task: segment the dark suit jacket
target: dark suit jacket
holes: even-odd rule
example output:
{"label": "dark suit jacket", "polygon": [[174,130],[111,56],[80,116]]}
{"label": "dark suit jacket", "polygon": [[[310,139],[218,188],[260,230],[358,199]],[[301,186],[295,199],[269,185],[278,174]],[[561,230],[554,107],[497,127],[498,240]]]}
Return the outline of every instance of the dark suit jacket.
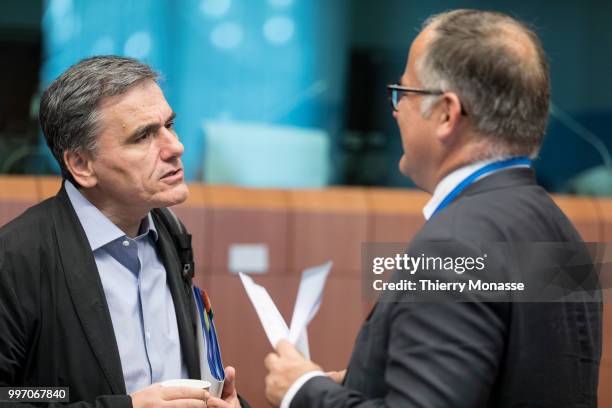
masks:
{"label": "dark suit jacket", "polygon": [[[459,303],[447,302],[425,303],[395,302],[379,302],[358,334],[343,387],[324,377],[314,377],[302,387],[291,404],[291,408],[340,407],[552,407],[596,407],[596,400],[601,343],[601,302],[532,303],[490,302],[466,298],[475,301]],[[493,174],[471,185],[451,204],[428,221],[415,237],[408,250],[409,255],[420,254],[422,244],[431,241],[470,242],[583,242],[574,227],[542,188],[535,183],[533,172],[529,169],[512,169]]]}
{"label": "dark suit jacket", "polygon": [[[68,386],[71,401],[82,401],[74,406],[131,407],[131,399],[126,393],[119,354],[108,307],[92,252],[85,234],[63,187],[58,195],[29,209],[22,215],[0,229],[0,386]],[[168,232],[158,219],[154,219],[159,235],[158,246],[167,274],[167,281],[174,301],[183,358],[190,378],[199,378],[200,372],[190,289],[182,280],[175,248]]]}

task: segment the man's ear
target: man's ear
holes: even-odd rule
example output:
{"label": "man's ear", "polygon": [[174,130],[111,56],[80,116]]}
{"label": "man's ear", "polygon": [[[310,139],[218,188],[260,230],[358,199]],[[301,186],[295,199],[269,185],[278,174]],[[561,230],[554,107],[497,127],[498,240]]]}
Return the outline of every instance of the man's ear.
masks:
{"label": "man's ear", "polygon": [[462,118],[461,112],[462,108],[461,102],[458,96],[454,93],[450,92],[446,92],[441,96],[434,114],[437,121],[437,137],[443,142],[448,142],[457,129]]}
{"label": "man's ear", "polygon": [[92,158],[90,154],[77,151],[65,151],[63,157],[65,165],[70,172],[77,183],[84,188],[89,188],[94,187],[97,183],[97,177],[93,168]]}

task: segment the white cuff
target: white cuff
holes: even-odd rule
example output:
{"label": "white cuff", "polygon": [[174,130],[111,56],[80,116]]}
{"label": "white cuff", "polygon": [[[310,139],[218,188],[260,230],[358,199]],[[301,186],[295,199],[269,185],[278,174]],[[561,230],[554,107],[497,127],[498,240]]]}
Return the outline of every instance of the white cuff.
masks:
{"label": "white cuff", "polygon": [[297,379],[289,388],[281,401],[280,408],[289,408],[291,403],[293,399],[297,393],[306,382],[312,378],[318,376],[325,376],[324,372],[320,371],[311,371],[304,374]]}

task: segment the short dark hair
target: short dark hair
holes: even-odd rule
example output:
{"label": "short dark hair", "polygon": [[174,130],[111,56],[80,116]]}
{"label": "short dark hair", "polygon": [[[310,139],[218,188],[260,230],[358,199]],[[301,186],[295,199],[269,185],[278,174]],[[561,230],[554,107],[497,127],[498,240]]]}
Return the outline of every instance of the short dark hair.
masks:
{"label": "short dark hair", "polygon": [[63,158],[65,151],[88,151],[95,154],[97,137],[100,130],[100,117],[98,109],[99,105],[104,98],[124,94],[134,86],[147,80],[156,81],[159,76],[151,67],[135,59],[118,56],[95,56],[82,60],[65,71],[49,85],[42,95],[39,114],[40,122],[47,144],[61,168],[62,177],[78,185],[67,168]]}
{"label": "short dark hair", "polygon": [[[474,128],[489,141],[492,148],[492,155],[536,155],[542,143],[548,119],[550,88],[549,69],[543,48],[536,34],[524,24],[503,13],[475,10],[455,10],[430,17],[423,25],[432,29],[432,34],[417,69],[419,78],[425,87],[432,87],[457,93],[467,111]],[[424,104],[433,102],[428,97]]]}

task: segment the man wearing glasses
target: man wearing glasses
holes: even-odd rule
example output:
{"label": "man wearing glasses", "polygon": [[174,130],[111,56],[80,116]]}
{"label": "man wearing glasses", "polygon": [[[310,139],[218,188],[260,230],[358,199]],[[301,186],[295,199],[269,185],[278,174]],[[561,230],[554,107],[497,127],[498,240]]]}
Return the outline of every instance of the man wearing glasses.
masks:
{"label": "man wearing glasses", "polygon": [[[408,252],[418,253],[425,242],[573,242],[586,253],[579,234],[544,190],[536,184],[530,161],[539,152],[547,122],[549,99],[549,72],[542,47],[535,33],[513,18],[499,13],[470,10],[458,10],[430,17],[411,46],[406,68],[398,84],[387,86],[394,114],[399,128],[404,152],[399,164],[400,171],[433,196],[422,212],[428,221],[411,242]],[[458,302],[413,303],[399,300],[378,303],[360,330],[347,371],[323,374],[321,367],[305,359],[285,340],[267,358],[266,395],[273,405],[284,407],[530,407],[596,407],[601,340],[601,303],[580,298],[574,302],[522,303],[492,302],[493,298],[472,298],[465,294]]]}

